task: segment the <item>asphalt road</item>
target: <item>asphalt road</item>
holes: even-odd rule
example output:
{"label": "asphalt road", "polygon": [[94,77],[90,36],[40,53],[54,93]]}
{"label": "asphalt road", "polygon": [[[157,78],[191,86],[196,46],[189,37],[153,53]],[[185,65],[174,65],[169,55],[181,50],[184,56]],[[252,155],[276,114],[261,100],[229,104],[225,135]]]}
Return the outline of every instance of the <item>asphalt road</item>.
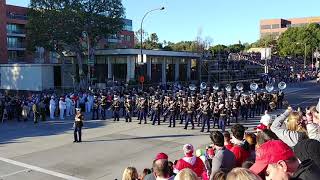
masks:
{"label": "asphalt road", "polygon": [[[126,123],[121,120],[118,123],[111,120],[87,120],[83,132],[83,143],[72,143],[73,139],[72,120],[57,121],[52,121],[42,122],[36,125],[31,122],[22,123],[14,122],[7,122],[0,125],[0,179],[19,180],[40,180],[75,179],[106,180],[121,179],[122,172],[125,167],[132,166],[136,167],[140,173],[145,168],[150,168],[155,155],[160,152],[164,152],[169,155],[169,159],[173,161],[183,156],[182,146],[187,143],[191,143],[197,148],[202,148],[209,144],[210,141],[207,133],[200,133],[198,127],[194,130],[184,130],[180,124],[175,128],[168,128],[166,122],[158,126],[150,126],[150,121],[145,125],[139,125],[135,119],[133,123]],[[290,85],[286,90],[286,99],[295,107],[304,107],[317,104],[320,93],[320,85],[313,82],[305,82],[300,84]],[[251,129],[258,124],[259,118],[258,117],[242,123]]]}

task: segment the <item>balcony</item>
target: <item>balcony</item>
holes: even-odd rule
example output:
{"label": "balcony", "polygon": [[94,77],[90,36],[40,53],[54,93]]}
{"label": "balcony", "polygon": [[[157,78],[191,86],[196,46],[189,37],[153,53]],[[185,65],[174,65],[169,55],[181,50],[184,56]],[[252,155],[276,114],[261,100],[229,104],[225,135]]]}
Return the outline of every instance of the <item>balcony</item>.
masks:
{"label": "balcony", "polygon": [[27,15],[24,15],[12,13],[7,13],[7,17],[10,19],[25,20],[29,19],[27,17]]}
{"label": "balcony", "polygon": [[8,44],[7,49],[10,51],[25,51],[26,49],[26,44],[21,42],[17,42],[19,43],[15,43],[9,44],[11,43]]}
{"label": "balcony", "polygon": [[109,39],[108,37],[107,42],[112,43],[120,43],[120,40],[118,39],[110,39],[112,38]]}
{"label": "balcony", "polygon": [[11,30],[7,30],[7,36],[18,37],[26,37],[26,33],[25,30],[14,30],[16,31]]}

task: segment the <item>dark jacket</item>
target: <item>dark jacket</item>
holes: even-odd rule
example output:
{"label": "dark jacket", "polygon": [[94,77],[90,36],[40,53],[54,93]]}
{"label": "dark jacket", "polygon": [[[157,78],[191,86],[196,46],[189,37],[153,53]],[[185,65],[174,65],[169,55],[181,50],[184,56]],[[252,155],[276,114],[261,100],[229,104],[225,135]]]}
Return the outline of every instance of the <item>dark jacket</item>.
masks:
{"label": "dark jacket", "polygon": [[320,168],[315,164],[313,160],[307,159],[309,160],[306,160],[301,163],[291,179],[294,180],[320,180]]}

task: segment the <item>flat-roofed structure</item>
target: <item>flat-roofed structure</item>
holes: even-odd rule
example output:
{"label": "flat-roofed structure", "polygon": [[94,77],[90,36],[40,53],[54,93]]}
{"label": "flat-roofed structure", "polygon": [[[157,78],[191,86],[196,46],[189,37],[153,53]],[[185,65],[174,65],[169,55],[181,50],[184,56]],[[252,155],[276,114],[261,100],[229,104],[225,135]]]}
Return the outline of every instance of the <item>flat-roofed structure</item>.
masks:
{"label": "flat-roofed structure", "polygon": [[314,23],[320,24],[320,16],[318,17],[311,17],[299,18],[281,19],[283,18],[277,19],[265,19],[260,21],[260,36],[261,38],[267,36],[279,37],[281,33],[282,33],[288,29],[290,27],[300,27],[305,26],[309,24]]}

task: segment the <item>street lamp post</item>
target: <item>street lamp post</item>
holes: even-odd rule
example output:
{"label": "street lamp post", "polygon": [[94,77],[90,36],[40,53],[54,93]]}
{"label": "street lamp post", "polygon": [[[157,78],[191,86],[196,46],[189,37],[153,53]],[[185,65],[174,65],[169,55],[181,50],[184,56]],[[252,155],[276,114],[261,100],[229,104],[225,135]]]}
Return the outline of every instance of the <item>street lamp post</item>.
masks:
{"label": "street lamp post", "polygon": [[89,36],[87,31],[83,31],[82,34],[83,37],[86,38],[88,51],[87,54],[88,52],[87,66],[88,64],[88,72],[89,78],[88,76],[89,86],[91,86],[91,70],[90,66],[92,65],[89,65],[90,61],[89,63],[90,59],[90,45]]}
{"label": "street lamp post", "polygon": [[142,43],[143,39],[143,31],[142,33],[143,29],[143,24],[144,20],[148,14],[154,11],[160,10],[161,11],[165,9],[165,7],[163,7],[159,8],[153,9],[145,13],[145,14],[142,19],[140,29],[140,56],[141,58],[140,63],[143,63],[143,54],[142,50],[143,42]]}
{"label": "street lamp post", "polygon": [[267,52],[267,42],[265,42],[265,74],[268,74],[268,65]]}

